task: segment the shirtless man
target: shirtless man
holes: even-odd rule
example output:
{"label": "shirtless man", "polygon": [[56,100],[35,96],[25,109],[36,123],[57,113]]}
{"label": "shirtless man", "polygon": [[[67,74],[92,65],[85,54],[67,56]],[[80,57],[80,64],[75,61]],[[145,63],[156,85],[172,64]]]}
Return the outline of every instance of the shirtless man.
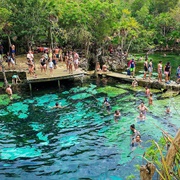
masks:
{"label": "shirtless man", "polygon": [[12,92],[11,85],[8,85],[6,89],[6,93],[7,93],[11,101],[12,99]]}
{"label": "shirtless man", "polygon": [[145,115],[143,116],[146,116],[146,111],[148,111],[148,108],[144,105],[143,101],[138,107],[138,108],[140,111],[141,112]]}

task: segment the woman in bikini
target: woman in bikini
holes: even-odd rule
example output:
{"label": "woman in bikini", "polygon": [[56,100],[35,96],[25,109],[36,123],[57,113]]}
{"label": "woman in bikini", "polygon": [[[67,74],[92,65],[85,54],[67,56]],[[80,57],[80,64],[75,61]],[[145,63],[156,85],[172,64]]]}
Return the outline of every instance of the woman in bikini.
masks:
{"label": "woman in bikini", "polygon": [[161,82],[162,82],[162,61],[159,61],[158,66],[158,81]]}

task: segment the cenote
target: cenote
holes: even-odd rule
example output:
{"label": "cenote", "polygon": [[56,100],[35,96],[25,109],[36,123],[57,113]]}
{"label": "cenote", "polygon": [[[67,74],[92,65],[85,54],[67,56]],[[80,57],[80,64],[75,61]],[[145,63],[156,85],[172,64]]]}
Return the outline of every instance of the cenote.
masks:
{"label": "cenote", "polygon": [[[160,128],[164,129],[165,131],[174,136],[180,126],[179,121],[179,116],[176,110],[180,108],[180,96],[164,98],[165,94],[158,90],[152,90],[154,95],[154,105],[148,108],[147,117],[145,122],[138,122],[135,120],[138,115],[137,107],[143,100],[147,106],[147,99],[145,96],[143,87],[139,87],[132,89],[130,85],[117,82],[105,82],[101,79],[97,82],[86,83],[82,86],[74,86],[67,88],[63,88],[62,92],[58,93],[50,90],[34,92],[33,98],[26,97],[12,101],[8,106],[1,106],[0,113],[1,122],[0,123],[1,132],[0,137],[0,160],[0,179],[7,180],[13,179],[14,180],[18,179],[35,180],[54,180],[58,179],[65,180],[77,180],[81,179],[96,180],[124,180],[132,174],[139,180],[139,172],[135,166],[147,163],[141,157],[146,150],[151,144],[149,140],[153,139],[158,141],[162,135]],[[136,127],[141,133],[143,142],[142,148],[138,147],[133,151],[131,151],[130,142],[130,131],[129,126],[134,123]],[[112,109],[109,115],[103,105],[103,99],[107,96],[110,102]],[[122,117],[116,124],[113,118],[114,111],[118,109],[121,111]],[[172,115],[167,117],[164,112],[167,105],[171,105]],[[67,106],[61,109],[51,109],[50,107],[54,106],[56,102],[60,102],[62,106]]]}

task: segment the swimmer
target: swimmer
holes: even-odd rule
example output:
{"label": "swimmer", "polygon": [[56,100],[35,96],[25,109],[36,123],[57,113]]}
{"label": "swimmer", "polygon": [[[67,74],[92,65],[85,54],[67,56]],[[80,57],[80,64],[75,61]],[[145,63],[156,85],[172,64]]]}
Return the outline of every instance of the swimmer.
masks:
{"label": "swimmer", "polygon": [[121,116],[121,114],[119,110],[116,110],[114,114],[114,118],[115,122],[118,122],[118,118],[119,120]]}
{"label": "swimmer", "polygon": [[167,107],[165,111],[166,114],[170,114],[171,112],[170,107]]}
{"label": "swimmer", "polygon": [[144,104],[142,101],[141,103],[138,107],[138,108],[140,111],[141,112],[145,115],[143,116],[146,116],[146,111],[148,111],[148,109]]}
{"label": "swimmer", "polygon": [[111,108],[110,103],[107,101],[105,101],[104,104],[106,107],[106,109],[109,115]]}
{"label": "swimmer", "polygon": [[153,105],[153,96],[152,98],[153,94],[151,92],[148,99],[149,101],[149,106],[152,105]]}
{"label": "swimmer", "polygon": [[140,135],[136,135],[136,137],[132,139],[131,146],[133,147],[137,147],[138,146],[142,147],[141,144],[142,143],[141,136]]}
{"label": "swimmer", "polygon": [[55,106],[51,107],[53,109],[63,108],[63,106],[62,106],[57,102],[56,101]]}
{"label": "swimmer", "polygon": [[139,115],[136,119],[136,120],[139,119],[141,121],[145,121],[145,117],[146,118],[144,114],[143,114],[141,111]]}
{"label": "swimmer", "polygon": [[132,138],[138,135],[140,135],[140,132],[135,129],[135,125],[133,123],[130,127],[131,132],[130,130],[131,138]]}

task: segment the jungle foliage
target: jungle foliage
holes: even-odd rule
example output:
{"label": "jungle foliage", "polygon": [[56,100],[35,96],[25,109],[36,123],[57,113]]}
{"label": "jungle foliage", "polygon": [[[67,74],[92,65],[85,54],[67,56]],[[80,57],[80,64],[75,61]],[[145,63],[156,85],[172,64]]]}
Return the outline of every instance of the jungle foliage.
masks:
{"label": "jungle foliage", "polygon": [[112,44],[120,46],[121,50],[125,51],[128,49],[138,51],[159,48],[178,48],[178,44],[180,41],[180,0],[155,0],[148,0],[144,1],[140,0],[88,0],[1,0],[0,5],[0,35],[3,40],[9,36],[14,43],[28,49],[46,42],[48,46],[60,45],[61,46],[70,45],[75,48],[79,48],[84,49],[87,54],[92,47],[97,48],[101,47],[107,44]]}

